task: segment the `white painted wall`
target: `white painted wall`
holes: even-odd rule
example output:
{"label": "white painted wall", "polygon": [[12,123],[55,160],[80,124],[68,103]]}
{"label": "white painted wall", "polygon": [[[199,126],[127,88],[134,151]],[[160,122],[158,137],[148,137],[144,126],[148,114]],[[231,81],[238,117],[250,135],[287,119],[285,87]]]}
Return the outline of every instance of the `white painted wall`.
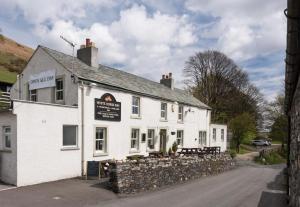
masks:
{"label": "white painted wall", "polygon": [[[51,181],[73,177],[80,176],[81,174],[81,156],[80,145],[81,141],[80,120],[78,108],[61,106],[57,106],[34,103],[25,103],[14,101],[14,112],[17,116],[18,134],[18,140],[17,144],[18,148],[17,160],[18,170],[17,186],[21,186]],[[74,150],[63,150],[62,143],[62,125],[78,125],[78,149]]]}
{"label": "white painted wall", "polygon": [[[17,117],[10,112],[0,112],[0,178],[3,182],[15,185],[17,184]],[[8,150],[4,149],[3,127],[5,126],[10,126],[11,128],[11,150]]]}
{"label": "white painted wall", "polygon": [[[162,121],[160,117],[161,101],[147,97],[140,97],[141,103],[141,118],[132,118],[131,111],[132,94],[96,87],[84,87],[84,107],[85,133],[84,137],[85,143],[85,160],[124,159],[127,155],[138,154],[148,155],[147,142],[143,143],[140,142],[140,149],[138,152],[130,151],[131,128],[140,128],[140,134],[147,133],[147,129],[151,128],[155,129],[157,140],[156,138],[155,150],[159,151],[159,129],[163,128],[167,129],[168,140],[167,145],[167,150],[176,140],[176,134],[171,136],[171,132],[179,130],[184,130],[184,147],[199,147],[198,136],[199,130],[205,130],[209,135],[210,114],[210,110],[195,108],[197,107],[184,106],[184,122],[182,123],[178,122],[178,104],[173,102],[168,102],[168,121]],[[96,120],[94,118],[94,98],[100,98],[105,93],[110,93],[115,97],[117,101],[122,103],[121,118],[122,116],[121,122],[104,121]],[[95,126],[107,127],[108,131],[108,150],[107,154],[98,155],[94,155]],[[81,111],[81,103],[79,100],[79,107]],[[80,90],[77,94],[81,94]],[[187,111],[191,108],[190,112]]]}
{"label": "white painted wall", "polygon": [[[217,124],[210,124],[210,146],[221,146],[221,151],[226,151],[227,147],[227,125]],[[213,139],[213,131],[214,127],[216,130],[216,140]],[[221,129],[224,129],[224,140],[221,139]]]}

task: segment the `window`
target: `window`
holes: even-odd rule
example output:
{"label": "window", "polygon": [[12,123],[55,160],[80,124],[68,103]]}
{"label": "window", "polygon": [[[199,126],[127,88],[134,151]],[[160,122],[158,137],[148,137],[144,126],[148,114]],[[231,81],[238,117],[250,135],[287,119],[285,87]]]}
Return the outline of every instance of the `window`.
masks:
{"label": "window", "polygon": [[3,129],[3,134],[4,148],[9,149],[11,148],[11,127],[9,126],[4,126]]}
{"label": "window", "polygon": [[140,98],[138,97],[133,96],[132,99],[132,114],[135,115],[140,116]]}
{"label": "window", "polygon": [[64,100],[64,89],[63,80],[61,77],[60,79],[56,79],[56,87],[55,96],[57,101],[61,101]]}
{"label": "window", "polygon": [[98,152],[103,153],[107,152],[107,128],[100,127],[96,127],[95,144],[95,151]]}
{"label": "window", "polygon": [[63,146],[66,147],[77,147],[77,126],[68,125],[64,125],[63,128]]}
{"label": "window", "polygon": [[177,130],[177,144],[179,147],[183,147],[183,141],[184,131],[182,130]]}
{"label": "window", "polygon": [[206,131],[199,131],[199,144],[202,145],[206,145]]}
{"label": "window", "polygon": [[213,128],[213,140],[216,141],[216,128]]}
{"label": "window", "polygon": [[32,90],[29,89],[29,83],[28,86],[28,97],[29,101],[33,101],[36,102],[37,100],[37,90],[36,89]]}
{"label": "window", "polygon": [[221,129],[221,140],[224,141],[224,129]]}
{"label": "window", "polygon": [[161,118],[165,120],[167,120],[167,103],[161,103]]}
{"label": "window", "polygon": [[132,129],[131,134],[131,149],[134,150],[138,150],[139,148],[139,129]]}
{"label": "window", "polygon": [[178,121],[184,122],[183,121],[183,106],[179,106],[178,109]]}
{"label": "window", "polygon": [[153,150],[154,148],[154,144],[155,130],[153,129],[148,129],[148,133],[146,134],[148,134],[147,139],[148,137],[148,149]]}

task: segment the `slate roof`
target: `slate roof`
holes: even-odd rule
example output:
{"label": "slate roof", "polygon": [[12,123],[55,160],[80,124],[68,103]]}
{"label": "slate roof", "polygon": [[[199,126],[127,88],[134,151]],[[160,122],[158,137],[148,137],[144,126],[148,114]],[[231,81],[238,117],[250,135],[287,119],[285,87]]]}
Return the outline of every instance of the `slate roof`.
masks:
{"label": "slate roof", "polygon": [[195,106],[201,108],[210,109],[210,107],[206,105],[185,91],[177,88],[171,89],[161,84],[138,76],[116,69],[99,64],[99,68],[91,67],[75,57],[72,70],[72,61],[73,57],[69,55],[59,52],[43,46],[38,46],[41,48],[52,57],[65,68],[73,73],[80,79],[84,79],[101,84],[113,87],[135,93],[154,98],[166,100],[170,101],[174,101],[188,105]]}

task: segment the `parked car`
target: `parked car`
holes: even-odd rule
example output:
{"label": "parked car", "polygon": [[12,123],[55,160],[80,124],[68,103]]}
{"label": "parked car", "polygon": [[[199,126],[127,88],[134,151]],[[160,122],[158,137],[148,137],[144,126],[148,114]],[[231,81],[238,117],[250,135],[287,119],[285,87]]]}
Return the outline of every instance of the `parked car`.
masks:
{"label": "parked car", "polygon": [[252,143],[252,145],[257,146],[270,146],[271,144],[271,142],[266,140],[253,140]]}

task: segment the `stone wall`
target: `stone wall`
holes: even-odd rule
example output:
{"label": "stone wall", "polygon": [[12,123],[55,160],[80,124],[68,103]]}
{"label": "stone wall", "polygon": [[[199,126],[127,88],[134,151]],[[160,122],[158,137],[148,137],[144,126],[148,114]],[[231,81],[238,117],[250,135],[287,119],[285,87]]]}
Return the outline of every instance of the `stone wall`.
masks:
{"label": "stone wall", "polygon": [[292,106],[290,113],[290,149],[289,160],[290,164],[289,169],[289,190],[290,198],[289,200],[290,206],[296,207],[300,207],[300,82],[298,82],[298,87],[294,95],[294,98]]}
{"label": "stone wall", "polygon": [[154,159],[144,159],[137,161],[136,160],[130,161],[118,161],[112,170],[110,180],[111,186],[114,192],[126,194],[134,193],[151,190],[164,186],[171,185],[206,176],[214,175],[231,169],[235,167],[235,162],[227,153],[215,156],[206,156],[205,158],[191,157],[164,158]]}

